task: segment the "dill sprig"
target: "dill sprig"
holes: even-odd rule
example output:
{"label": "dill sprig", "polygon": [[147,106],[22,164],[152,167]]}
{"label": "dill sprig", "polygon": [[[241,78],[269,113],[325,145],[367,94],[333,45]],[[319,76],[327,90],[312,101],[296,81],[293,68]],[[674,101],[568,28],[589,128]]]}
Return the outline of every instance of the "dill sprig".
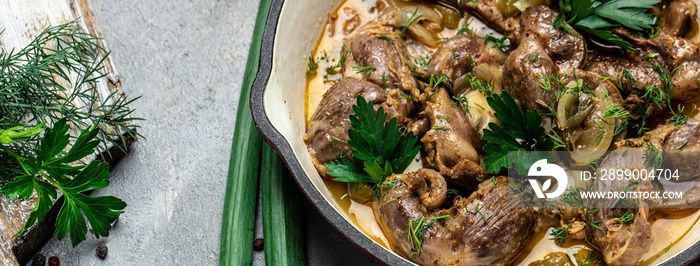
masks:
{"label": "dill sprig", "polygon": [[577,261],[579,266],[584,266],[601,265],[605,265],[603,258],[598,252],[591,250],[585,250],[587,251],[587,255],[583,260],[579,257],[580,251],[576,253],[574,253],[574,256]]}
{"label": "dill sprig", "polygon": [[569,226],[563,227],[555,228],[550,234],[554,239],[556,243],[560,246],[564,245],[568,239],[569,231],[571,224],[567,225]]}
{"label": "dill sprig", "polygon": [[497,48],[504,52],[504,53],[508,51],[510,48],[510,42],[511,44],[509,37],[504,35],[500,38],[497,38],[491,35],[486,34],[484,38],[485,40],[484,44],[487,45],[490,41],[492,44],[491,48]]}
{"label": "dill sprig", "polygon": [[420,254],[422,251],[422,246],[425,232],[427,231],[429,227],[433,225],[434,221],[432,219],[427,223],[424,217],[421,217],[415,220],[411,219],[409,221],[408,239],[411,246],[414,251],[409,257],[410,258],[414,255]]}
{"label": "dill sprig", "polygon": [[[76,20],[68,23],[47,28],[25,47],[19,50],[13,49],[9,51],[0,48],[0,130],[19,126],[32,126],[44,123],[51,125],[61,119],[66,118],[69,125],[80,132],[97,125],[99,144],[96,150],[100,154],[107,151],[110,143],[125,151],[127,142],[124,138],[124,134],[134,137],[138,136],[137,127],[131,122],[142,119],[131,117],[132,111],[127,106],[138,98],[129,100],[123,95],[113,93],[101,101],[97,87],[99,80],[105,76],[104,63],[109,53],[97,43],[98,37],[81,31]],[[22,157],[33,154],[37,147],[38,136],[20,139],[7,147]],[[19,164],[3,159],[0,165],[0,176],[16,176],[20,171]],[[7,154],[0,154],[0,158],[8,157]]]}
{"label": "dill sprig", "polygon": [[616,218],[615,219],[615,220],[626,224],[630,224],[634,219],[634,215],[628,211],[623,216]]}

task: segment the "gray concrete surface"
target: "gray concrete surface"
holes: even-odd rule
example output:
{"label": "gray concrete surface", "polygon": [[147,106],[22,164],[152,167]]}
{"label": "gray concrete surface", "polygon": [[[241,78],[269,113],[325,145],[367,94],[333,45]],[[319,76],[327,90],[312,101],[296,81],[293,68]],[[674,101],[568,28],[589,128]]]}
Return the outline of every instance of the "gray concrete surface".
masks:
{"label": "gray concrete surface", "polygon": [[[236,0],[222,1],[127,1],[91,0],[92,8],[117,66],[124,91],[131,97],[143,96],[131,106],[135,111],[135,115],[147,119],[141,123],[140,131],[146,138],[133,145],[131,154],[120,162],[112,171],[112,183],[108,188],[98,191],[95,195],[114,195],[126,201],[129,205],[108,238],[95,239],[93,235],[73,250],[68,239],[58,241],[54,238],[40,251],[47,256],[59,256],[63,265],[212,265],[218,262],[221,217],[231,141],[241,84],[259,1]],[[109,245],[108,259],[102,262],[95,254],[95,248],[100,242]]]}
{"label": "gray concrete surface", "polygon": [[[131,106],[138,117],[142,117],[140,133],[146,137],[133,145],[131,153],[112,170],[111,184],[108,188],[97,191],[93,195],[114,195],[126,201],[128,205],[107,238],[96,239],[93,235],[75,248],[71,247],[69,239],[58,241],[54,236],[40,252],[47,257],[58,256],[64,265],[218,265],[221,220],[231,142],[242,80],[259,1],[230,0],[224,1],[153,1],[131,1],[91,0],[92,7],[119,73],[123,89],[130,97],[143,96]],[[307,265],[378,265],[373,260],[352,246],[336,233],[316,211],[307,199],[303,204],[304,241]],[[109,245],[109,256],[103,261],[96,256],[95,250],[100,242]],[[264,265],[264,251],[254,252],[254,265]],[[257,214],[255,236],[262,237],[261,216]]]}

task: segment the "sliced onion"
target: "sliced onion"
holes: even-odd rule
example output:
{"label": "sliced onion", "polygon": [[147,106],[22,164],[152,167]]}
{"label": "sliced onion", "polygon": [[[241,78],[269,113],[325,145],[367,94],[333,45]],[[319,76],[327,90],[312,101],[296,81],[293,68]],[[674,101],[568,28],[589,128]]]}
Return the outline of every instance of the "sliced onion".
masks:
{"label": "sliced onion", "polygon": [[[402,8],[395,13],[397,27],[403,27],[409,24],[413,18],[414,13],[416,13],[416,16],[419,16],[412,25],[419,21],[428,20],[433,22],[440,23],[441,19],[440,15],[435,11],[429,8],[421,6],[407,6]],[[416,12],[416,8],[418,9]]]}
{"label": "sliced onion", "polygon": [[[614,118],[604,118],[603,113],[612,103],[612,98],[605,99],[604,95],[607,91],[603,86],[599,86],[594,90],[594,95],[590,94],[582,93],[578,95],[566,93],[559,101],[557,108],[556,116],[561,130],[565,133],[565,137],[571,145],[573,151],[572,158],[578,162],[588,162],[603,155],[610,145],[614,136],[615,124]],[[581,80],[576,82],[572,81],[566,87],[580,86]]]}
{"label": "sliced onion", "polygon": [[[520,10],[521,12],[528,8],[529,7],[535,5],[545,5],[549,6],[550,4],[550,0],[520,0],[513,3],[512,2],[513,6]],[[511,2],[513,1],[508,1]]]}
{"label": "sliced onion", "polygon": [[594,108],[593,104],[594,104],[593,96],[585,93],[579,95],[566,93],[560,99],[557,110],[557,118],[560,128],[570,128],[579,126],[586,118]]}
{"label": "sliced onion", "polygon": [[474,90],[465,95],[465,97],[468,101],[468,108],[469,112],[467,116],[471,125],[475,128],[480,135],[483,134],[483,129],[488,128],[488,124],[492,122],[500,125],[500,121],[495,117],[493,109],[489,105],[484,94],[480,91]]}
{"label": "sliced onion", "polygon": [[453,81],[453,86],[455,96],[456,95],[464,95],[470,88],[470,86],[467,75],[461,75],[463,76],[459,77]]}
{"label": "sliced onion", "polygon": [[439,24],[441,23],[441,18],[439,14],[432,9],[421,6],[407,6],[402,8],[395,13],[396,22],[396,26],[400,28],[408,26],[408,30],[412,33],[414,37],[424,44],[430,46],[437,46],[438,42],[433,34],[423,26],[422,26],[420,22],[425,20]]}

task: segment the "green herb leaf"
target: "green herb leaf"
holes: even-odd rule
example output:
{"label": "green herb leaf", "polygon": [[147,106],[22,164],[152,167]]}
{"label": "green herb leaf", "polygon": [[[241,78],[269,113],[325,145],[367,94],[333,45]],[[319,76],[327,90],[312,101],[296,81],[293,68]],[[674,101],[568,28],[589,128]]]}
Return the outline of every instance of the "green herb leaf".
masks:
{"label": "green herb leaf", "polygon": [[610,27],[616,27],[621,25],[636,31],[649,30],[653,30],[653,26],[658,22],[658,18],[653,14],[647,12],[648,9],[661,1],[659,0],[613,0],[607,1],[585,0],[559,0],[563,13],[565,13],[569,24],[578,29],[586,32],[603,40],[619,46],[624,50],[633,51],[634,49],[631,44],[618,36],[610,32]]}
{"label": "green herb leaf", "polygon": [[612,0],[603,3],[595,8],[595,14],[599,16],[621,24],[624,26],[634,30],[640,31],[644,29],[651,29],[653,25],[657,23],[657,18],[654,14],[646,13],[646,11],[654,5],[660,2],[659,0]]}
{"label": "green herb leaf", "polygon": [[568,231],[571,226],[571,224],[567,225],[569,226],[556,228],[550,233],[550,236],[554,237],[555,242],[560,246],[564,245],[567,241],[569,232]]}
{"label": "green herb leaf", "polygon": [[[96,236],[108,236],[111,222],[115,220],[127,205],[121,200],[112,196],[91,197],[81,194],[87,191],[106,187],[108,184],[109,168],[107,163],[94,160],[86,166],[80,164],[80,160],[93,153],[100,141],[95,139],[99,131],[97,127],[82,131],[71,148],[64,152],[70,140],[69,127],[66,123],[66,119],[61,119],[54,124],[52,128],[47,129],[43,137],[40,141],[36,156],[30,155],[25,158],[16,156],[25,174],[17,177],[5,185],[1,192],[11,198],[20,198],[27,199],[36,191],[38,200],[27,221],[25,226],[18,234],[25,232],[27,228],[43,221],[57,196],[59,190],[63,196],[64,201],[56,220],[56,234],[59,240],[64,238],[70,232],[71,243],[74,247],[79,243],[84,240],[87,233],[87,225],[85,218],[89,222]],[[6,150],[5,146],[1,147]]]}
{"label": "green herb leaf", "polygon": [[484,38],[485,40],[484,44],[488,44],[488,42],[491,42],[492,44],[491,48],[497,48],[504,52],[507,52],[510,48],[509,49],[510,44],[510,40],[507,35],[506,37],[505,35],[500,38],[497,38],[493,36],[487,34]]}
{"label": "green herb leaf", "polygon": [[0,143],[7,144],[13,143],[14,139],[27,138],[35,135],[39,133],[44,130],[43,125],[45,124],[41,124],[36,126],[30,129],[24,130],[25,126],[17,126],[4,130],[0,129]]}
{"label": "green herb leaf", "polygon": [[[515,151],[550,151],[554,148],[554,144],[551,139],[544,134],[544,129],[540,125],[542,120],[540,114],[535,110],[531,110],[523,114],[513,98],[507,91],[500,94],[493,94],[486,99],[492,109],[496,112],[494,115],[503,123],[502,127],[495,123],[490,123],[488,129],[484,129],[482,139],[487,142],[483,150],[490,155],[482,161],[486,164],[486,172],[493,173],[499,172],[503,168],[509,168],[508,156],[508,152]],[[517,156],[526,160],[534,162],[535,156]],[[522,174],[523,165],[515,165],[518,172]]]}
{"label": "green herb leaf", "polygon": [[334,176],[336,181],[347,182],[359,182],[380,183],[388,176],[395,173],[403,173],[421,148],[416,145],[418,138],[411,132],[404,133],[397,124],[395,117],[386,122],[387,115],[381,106],[375,113],[372,101],[366,101],[362,96],[358,96],[357,104],[353,106],[354,114],[350,115],[351,127],[348,131],[349,140],[346,142],[353,148],[352,152],[354,163],[345,157],[325,164],[329,171],[329,175]]}

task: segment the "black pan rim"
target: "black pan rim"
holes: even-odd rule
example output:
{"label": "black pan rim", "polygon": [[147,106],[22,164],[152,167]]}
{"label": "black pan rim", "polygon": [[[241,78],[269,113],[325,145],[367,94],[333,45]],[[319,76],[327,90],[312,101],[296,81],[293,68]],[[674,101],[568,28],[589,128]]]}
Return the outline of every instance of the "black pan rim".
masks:
{"label": "black pan rim", "polygon": [[357,248],[381,263],[388,265],[413,265],[401,257],[389,251],[374,241],[357,229],[338,212],[330,204],[315,187],[303,170],[292,150],[290,145],[277,129],[273,127],[265,112],[264,101],[264,93],[271,73],[275,35],[278,22],[284,0],[272,0],[262,40],[259,65],[258,70],[251,89],[250,103],[252,115],[257,128],[264,141],[269,144],[279,153],[305,195],[320,214],[339,234]]}
{"label": "black pan rim", "polygon": [[[389,251],[358,230],[337,211],[328,202],[315,187],[302,168],[289,143],[271,123],[265,112],[264,102],[264,94],[271,73],[275,35],[280,14],[285,0],[272,0],[263,36],[259,58],[259,66],[251,90],[250,103],[253,119],[258,130],[264,141],[270,145],[279,153],[305,195],[320,214],[339,234],[360,250],[382,263],[388,265],[415,265]],[[661,265],[685,265],[695,260],[700,254],[700,240],[681,252],[660,264]]]}

